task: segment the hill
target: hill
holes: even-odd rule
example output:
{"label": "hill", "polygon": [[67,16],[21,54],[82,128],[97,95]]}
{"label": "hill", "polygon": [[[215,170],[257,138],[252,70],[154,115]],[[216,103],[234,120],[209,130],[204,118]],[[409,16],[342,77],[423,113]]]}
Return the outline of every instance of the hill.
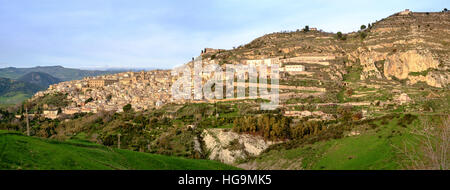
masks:
{"label": "hill", "polygon": [[41,86],[34,84],[22,81],[13,80],[8,78],[0,78],[0,103],[3,104],[15,104],[20,102],[32,96],[32,94],[36,93],[37,91],[44,90],[45,88]]}
{"label": "hill", "polygon": [[16,104],[31,97],[36,92],[47,89],[49,85],[58,83],[64,81],[78,80],[90,76],[95,76],[115,73],[120,72],[119,70],[109,71],[85,70],[66,68],[59,66],[43,66],[45,67],[37,66],[39,67],[27,68],[21,68],[9,67],[0,69],[0,104]]}
{"label": "hill", "polygon": [[215,161],[189,159],[159,155],[105,147],[100,145],[90,143],[85,141],[71,140],[64,142],[56,141],[24,136],[20,133],[5,131],[0,131],[0,169],[30,169],[34,170],[49,169],[99,169],[103,170],[114,169],[132,169],[159,170],[163,169],[170,170],[193,170],[238,169]]}
{"label": "hill", "polygon": [[[318,30],[300,30],[289,32],[278,32],[265,35],[256,39],[249,43],[230,50],[205,51],[202,55],[204,60],[209,59],[221,63],[238,63],[247,60],[252,60],[268,58],[280,58],[285,63],[293,62],[303,64],[310,70],[312,75],[317,79],[326,80],[328,75],[333,79],[342,80],[342,75],[347,74],[346,66],[358,67],[361,71],[357,73],[358,79],[376,82],[382,81],[395,82],[403,81],[408,84],[424,83],[430,86],[441,88],[447,86],[450,81],[449,67],[450,63],[449,55],[450,51],[450,33],[448,29],[450,25],[450,12],[414,12],[405,10],[378,21],[362,26],[362,30],[346,34],[340,33],[329,33]],[[322,62],[326,62],[326,67],[311,62],[312,57],[317,58],[323,58]],[[320,72],[326,72],[324,77]]]}
{"label": "hill", "polygon": [[54,84],[61,82],[61,80],[46,73],[38,72],[31,72],[24,75],[17,80],[21,81],[26,82],[33,84],[35,84],[44,88],[48,88],[49,85]]}
{"label": "hill", "polygon": [[364,124],[360,124],[351,131],[345,132],[345,137],[323,141],[305,140],[301,143],[295,143],[291,142],[285,143],[266,151],[258,157],[238,166],[248,169],[310,169],[317,170],[321,169],[332,170],[347,170],[351,169],[360,170],[386,170],[405,169],[404,167],[408,165],[407,160],[410,159],[404,156],[398,147],[403,148],[405,142],[411,143],[415,146],[419,146],[417,139],[411,131],[417,128],[420,122],[415,116],[397,114],[370,121]]}
{"label": "hill", "polygon": [[61,79],[63,81],[78,80],[84,78],[82,77],[95,76],[109,74],[116,73],[120,71],[108,71],[88,70],[84,70],[69,68],[65,68],[61,66],[37,66],[39,67],[27,68],[18,68],[12,67],[4,68],[0,69],[0,77],[2,77],[14,79],[18,79],[28,73],[32,72],[36,72],[45,73],[57,78]]}

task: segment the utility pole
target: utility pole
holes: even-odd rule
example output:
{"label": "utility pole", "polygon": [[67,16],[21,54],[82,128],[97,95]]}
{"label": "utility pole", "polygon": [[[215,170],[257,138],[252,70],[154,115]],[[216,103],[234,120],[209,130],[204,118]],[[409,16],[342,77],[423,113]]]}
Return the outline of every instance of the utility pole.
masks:
{"label": "utility pole", "polygon": [[27,136],[30,136],[30,133],[29,120],[28,114],[27,107],[25,107],[25,111],[26,111],[25,115],[26,119],[27,131]]}
{"label": "utility pole", "polygon": [[120,143],[121,145],[120,141],[120,138],[121,134],[119,132],[118,137],[118,149],[120,149]]}

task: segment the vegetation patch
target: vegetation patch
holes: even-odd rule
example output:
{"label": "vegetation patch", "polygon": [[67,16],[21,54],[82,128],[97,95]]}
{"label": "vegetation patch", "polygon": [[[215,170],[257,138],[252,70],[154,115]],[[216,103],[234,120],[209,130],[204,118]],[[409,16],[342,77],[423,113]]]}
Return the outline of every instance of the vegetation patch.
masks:
{"label": "vegetation patch", "polygon": [[2,147],[0,154],[0,169],[24,169],[41,170],[56,169],[61,170],[66,169],[71,170],[96,169],[105,170],[116,169],[159,170],[213,170],[238,169],[215,161],[205,160],[197,160],[166,156],[132,151],[105,147],[95,144],[87,142],[63,142],[24,136],[17,132],[3,131],[0,131],[0,143]]}

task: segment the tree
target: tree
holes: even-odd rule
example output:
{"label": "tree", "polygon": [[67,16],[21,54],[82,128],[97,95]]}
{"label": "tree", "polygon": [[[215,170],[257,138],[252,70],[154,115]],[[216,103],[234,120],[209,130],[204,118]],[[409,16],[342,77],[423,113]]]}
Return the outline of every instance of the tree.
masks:
{"label": "tree", "polygon": [[353,93],[353,89],[349,88],[351,89],[349,89],[346,91],[346,95],[349,96],[353,95],[354,91]]}
{"label": "tree", "polygon": [[404,141],[404,148],[393,146],[398,150],[406,157],[408,158],[409,162],[405,163],[407,168],[410,169],[425,170],[423,169],[432,170],[448,170],[450,167],[448,155],[449,155],[450,133],[450,116],[447,115],[440,118],[441,122],[434,122],[428,119],[424,119],[419,122],[422,124],[415,126],[410,133],[414,134],[413,139],[408,141]]}
{"label": "tree", "polygon": [[366,29],[366,25],[361,25],[360,29],[362,30]]}
{"label": "tree", "polygon": [[363,116],[362,112],[358,112],[354,114],[353,113],[352,119],[355,121],[361,120],[363,117]]}
{"label": "tree", "polygon": [[342,32],[337,32],[337,37],[338,39],[342,39],[343,35]]}
{"label": "tree", "polygon": [[93,98],[92,97],[88,98],[85,102],[85,104],[86,104],[93,101]]}
{"label": "tree", "polygon": [[131,104],[126,104],[128,105],[123,106],[123,111],[125,112],[129,112],[132,108]]}
{"label": "tree", "polygon": [[343,106],[345,107],[340,107],[337,109],[337,113],[339,117],[338,117],[341,121],[346,122],[347,122],[351,121],[353,114],[352,107],[350,106]]}
{"label": "tree", "polygon": [[309,27],[310,26],[306,25],[303,30],[304,32],[308,32],[309,31]]}

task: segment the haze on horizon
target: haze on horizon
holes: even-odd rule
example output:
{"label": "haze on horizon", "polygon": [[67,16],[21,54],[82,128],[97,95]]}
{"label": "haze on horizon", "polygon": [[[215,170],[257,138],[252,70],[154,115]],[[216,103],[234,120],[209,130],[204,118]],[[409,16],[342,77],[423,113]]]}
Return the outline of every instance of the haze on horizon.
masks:
{"label": "haze on horizon", "polygon": [[129,68],[160,68],[167,69],[185,63],[195,56],[199,56],[201,49],[206,47],[228,49],[245,44],[262,35],[275,32],[300,29],[307,25],[329,32],[349,32],[358,30],[361,25],[371,23],[407,8],[413,11],[422,12],[440,11],[447,6],[445,0],[417,1],[389,1],[385,0],[373,1],[344,0],[338,1],[324,0],[300,2],[293,0],[270,1],[266,0],[250,0],[243,2],[237,0],[211,1],[184,1],[180,0],[170,1],[130,1],[88,0],[68,1],[46,0],[38,1],[24,0],[16,1],[0,0],[0,67],[27,67],[60,65],[66,67],[88,69]]}

